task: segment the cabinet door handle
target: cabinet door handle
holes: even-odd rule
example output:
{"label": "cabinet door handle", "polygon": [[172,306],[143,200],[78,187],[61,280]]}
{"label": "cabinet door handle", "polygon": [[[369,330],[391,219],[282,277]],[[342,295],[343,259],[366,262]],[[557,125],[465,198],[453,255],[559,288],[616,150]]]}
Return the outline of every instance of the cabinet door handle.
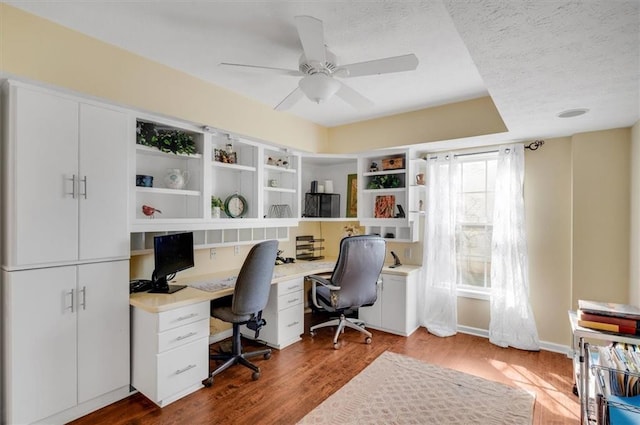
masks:
{"label": "cabinet door handle", "polygon": [[67,192],[64,194],[71,195],[73,199],[75,199],[77,195],[76,177],[77,177],[74,173],[71,178],[65,178],[65,180],[68,180],[72,182],[72,188],[71,192]]}
{"label": "cabinet door handle", "polygon": [[295,299],[291,299],[286,302],[289,304],[294,303],[298,301],[299,299],[297,298],[293,298]]}
{"label": "cabinet door handle", "polygon": [[82,196],[84,196],[84,199],[87,199],[88,186],[87,183],[87,176],[85,176],[81,179],[83,180],[79,180],[78,187],[81,181],[84,185],[84,193],[79,194]]}
{"label": "cabinet door handle", "polygon": [[74,289],[71,289],[70,291],[66,293],[66,295],[70,296],[70,304],[64,309],[69,310],[73,313],[74,311]]}
{"label": "cabinet door handle", "polygon": [[176,370],[175,374],[178,375],[183,373],[187,371],[196,367],[198,367],[194,364],[191,364],[182,369]]}
{"label": "cabinet door handle", "polygon": [[178,317],[176,320],[176,321],[180,321],[187,320],[191,318],[199,316],[198,315],[198,313],[191,313],[191,314],[184,316]]}
{"label": "cabinet door handle", "polygon": [[287,327],[291,327],[299,324],[299,321],[295,321],[287,325]]}
{"label": "cabinet door handle", "polygon": [[191,332],[187,334],[177,337],[176,340],[178,341],[191,337],[198,334],[196,333],[198,332]]}
{"label": "cabinet door handle", "polygon": [[82,295],[82,300],[81,305],[83,310],[86,310],[86,286],[83,286],[81,290],[80,291]]}

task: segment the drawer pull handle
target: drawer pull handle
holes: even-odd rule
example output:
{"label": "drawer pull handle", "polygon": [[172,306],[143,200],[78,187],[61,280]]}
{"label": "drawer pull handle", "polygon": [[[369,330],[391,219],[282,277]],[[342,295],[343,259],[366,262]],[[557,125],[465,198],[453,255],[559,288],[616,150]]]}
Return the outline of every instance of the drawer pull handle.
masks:
{"label": "drawer pull handle", "polygon": [[287,325],[287,327],[291,327],[299,324],[299,321],[294,321],[296,322],[292,322],[292,323]]}
{"label": "drawer pull handle", "polygon": [[176,375],[181,374],[187,371],[196,367],[198,367],[194,364],[191,364],[186,367],[182,369],[177,370],[175,373]]}
{"label": "drawer pull handle", "polygon": [[293,285],[295,286],[291,286],[286,289],[289,290],[299,289],[298,286],[299,285]]}
{"label": "drawer pull handle", "polygon": [[177,337],[176,340],[179,341],[188,338],[192,336],[197,335],[197,332],[191,332],[187,334]]}
{"label": "drawer pull handle", "polygon": [[179,317],[175,320],[180,321],[187,320],[198,316],[198,313],[191,313],[191,314],[184,316]]}
{"label": "drawer pull handle", "polygon": [[300,299],[296,298],[295,299],[291,299],[286,302],[290,303],[288,304],[296,302]]}

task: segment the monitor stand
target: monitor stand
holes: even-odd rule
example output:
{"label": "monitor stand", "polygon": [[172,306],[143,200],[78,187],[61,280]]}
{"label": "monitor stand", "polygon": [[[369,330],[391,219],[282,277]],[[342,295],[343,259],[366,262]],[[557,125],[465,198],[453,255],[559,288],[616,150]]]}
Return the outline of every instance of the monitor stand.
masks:
{"label": "monitor stand", "polygon": [[187,285],[168,285],[166,278],[161,278],[153,282],[152,288],[147,293],[161,293],[170,294],[178,291],[187,287]]}

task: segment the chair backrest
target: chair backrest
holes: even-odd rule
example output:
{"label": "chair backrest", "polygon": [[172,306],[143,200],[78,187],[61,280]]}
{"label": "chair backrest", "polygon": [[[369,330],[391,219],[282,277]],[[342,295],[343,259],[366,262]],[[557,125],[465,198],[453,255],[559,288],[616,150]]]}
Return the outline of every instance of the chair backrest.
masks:
{"label": "chair backrest", "polygon": [[384,262],[386,247],[386,241],[379,236],[367,235],[344,237],[340,244],[339,256],[331,278],[332,283],[341,287],[337,308],[359,307],[364,305],[373,304],[377,298],[377,284]]}
{"label": "chair backrest", "polygon": [[278,242],[275,240],[269,240],[254,245],[248,254],[242,266],[237,278],[232,299],[232,312],[237,315],[241,315],[256,314],[261,311],[266,307],[268,301],[278,247]]}

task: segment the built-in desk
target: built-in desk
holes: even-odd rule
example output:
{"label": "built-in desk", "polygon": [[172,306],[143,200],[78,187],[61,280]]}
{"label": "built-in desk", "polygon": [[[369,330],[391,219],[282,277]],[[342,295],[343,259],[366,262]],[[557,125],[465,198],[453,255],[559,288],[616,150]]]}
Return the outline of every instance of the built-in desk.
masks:
{"label": "built-in desk", "polygon": [[[202,387],[202,381],[208,377],[209,361],[209,335],[210,301],[233,294],[233,287],[239,270],[229,270],[210,274],[177,279],[171,284],[184,284],[188,287],[172,294],[138,293],[130,295],[132,338],[132,385],[151,400],[162,407]],[[275,348],[281,349],[300,340],[300,335],[304,333],[304,276],[332,272],[336,260],[320,261],[302,261],[275,266],[268,305],[262,313],[268,324],[261,330],[260,339]],[[401,266],[397,268],[383,267],[382,276],[412,276],[419,270],[419,266]],[[411,305],[406,306],[406,311],[415,311],[413,304],[415,298],[411,297]],[[254,331],[242,330],[245,336],[251,337]],[[376,326],[387,331],[383,323]],[[402,316],[402,312],[394,312],[394,316]],[[384,294],[379,301],[390,298]],[[395,304],[399,310],[403,305]]]}

